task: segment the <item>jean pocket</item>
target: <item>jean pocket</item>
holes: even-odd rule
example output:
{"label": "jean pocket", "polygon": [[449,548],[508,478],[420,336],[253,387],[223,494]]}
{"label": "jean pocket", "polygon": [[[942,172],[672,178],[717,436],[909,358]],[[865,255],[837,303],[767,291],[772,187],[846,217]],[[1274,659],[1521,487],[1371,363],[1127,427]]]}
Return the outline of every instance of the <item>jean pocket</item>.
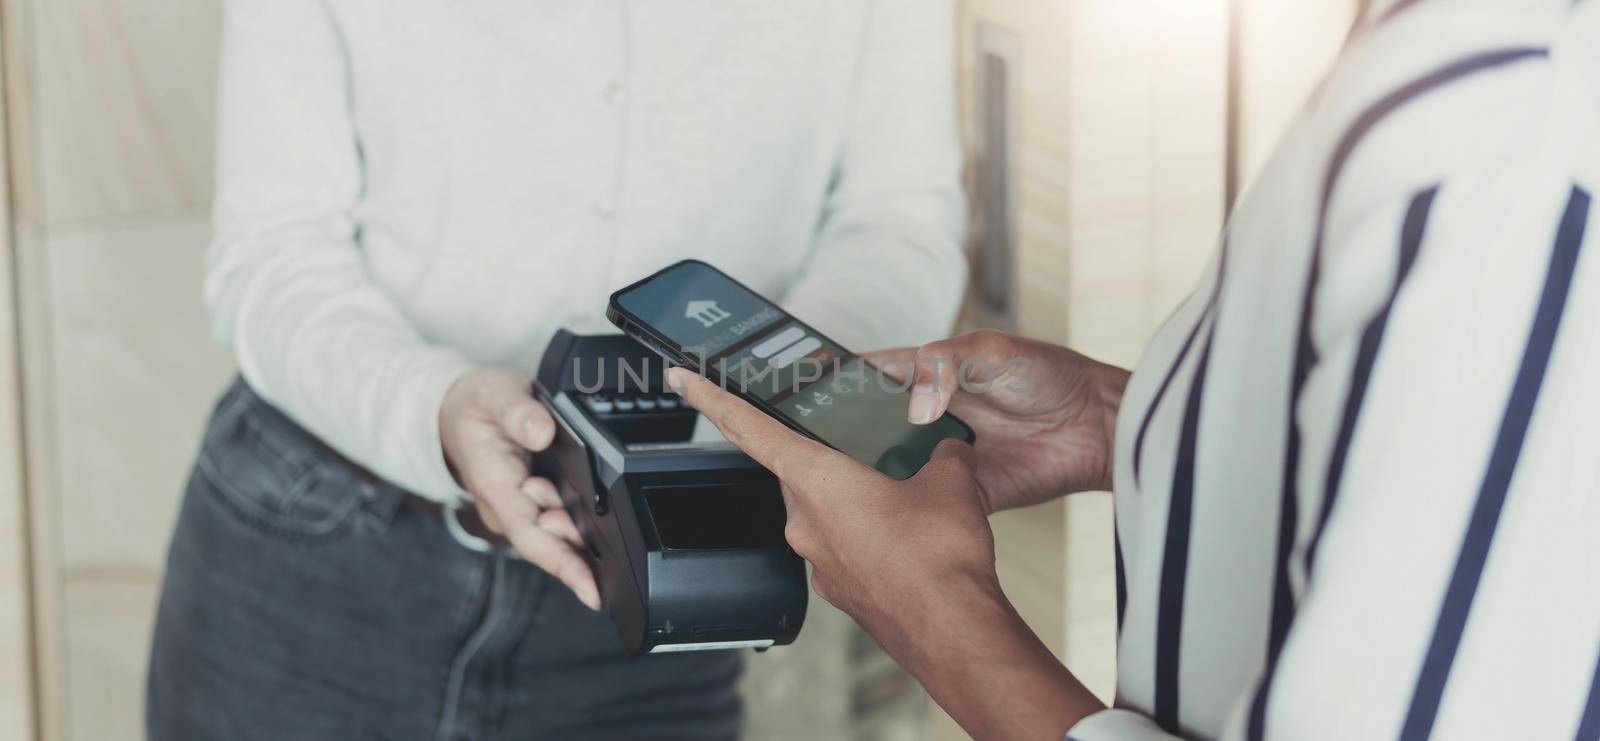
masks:
{"label": "jean pocket", "polygon": [[199,474],[225,506],[243,521],[267,533],[297,539],[330,537],[342,531],[362,503],[357,480],[346,464],[312,436],[248,391],[238,389],[224,398],[211,419],[197,464]]}

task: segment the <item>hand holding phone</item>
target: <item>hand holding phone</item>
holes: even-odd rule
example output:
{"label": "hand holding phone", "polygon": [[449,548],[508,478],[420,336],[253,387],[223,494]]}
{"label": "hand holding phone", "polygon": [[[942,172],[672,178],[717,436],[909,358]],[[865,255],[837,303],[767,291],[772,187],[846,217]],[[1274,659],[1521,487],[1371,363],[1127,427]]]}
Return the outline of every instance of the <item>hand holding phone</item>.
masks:
{"label": "hand holding phone", "polygon": [[625,333],[655,350],[669,361],[702,374],[791,428],[895,479],[909,478],[926,464],[939,442],[950,438],[973,442],[972,429],[949,413],[926,425],[913,425],[905,419],[910,396],[907,384],[897,381],[724,273],[703,262],[686,259],[611,294],[607,317]]}

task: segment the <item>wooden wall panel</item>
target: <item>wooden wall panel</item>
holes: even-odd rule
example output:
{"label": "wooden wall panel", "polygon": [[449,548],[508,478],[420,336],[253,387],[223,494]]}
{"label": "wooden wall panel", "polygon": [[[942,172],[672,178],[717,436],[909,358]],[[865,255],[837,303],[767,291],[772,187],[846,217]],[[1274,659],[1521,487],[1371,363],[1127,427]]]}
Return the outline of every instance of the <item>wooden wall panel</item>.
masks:
{"label": "wooden wall panel", "polygon": [[[34,731],[33,665],[31,616],[32,612],[25,480],[22,450],[22,406],[17,309],[13,252],[10,188],[6,178],[0,176],[0,738],[32,739]],[[10,173],[9,147],[4,125],[0,124],[0,173]],[[6,120],[5,101],[0,97],[0,123]],[[0,60],[4,59],[6,40],[0,36]]]}
{"label": "wooden wall panel", "polygon": [[64,654],[58,527],[53,480],[53,446],[37,442],[49,439],[54,426],[51,412],[51,372],[44,256],[40,248],[40,197],[37,140],[38,121],[34,95],[32,7],[28,0],[0,0],[0,28],[3,32],[3,68],[10,217],[10,239],[15,333],[12,344],[19,391],[14,412],[20,415],[21,441],[10,450],[20,464],[11,471],[22,479],[26,506],[28,603],[31,611],[28,654],[32,664],[24,669],[31,673],[33,737],[42,741],[56,741],[65,737]]}
{"label": "wooden wall panel", "polygon": [[[1062,341],[1066,335],[1065,298],[1059,288],[1067,281],[1067,264],[1056,254],[1056,246],[1065,243],[1069,232],[1067,207],[1067,142],[1063,134],[1069,118],[1069,102],[1060,92],[1066,88],[1068,69],[1064,34],[1067,3],[1050,0],[969,0],[963,2],[959,30],[963,119],[970,149],[975,135],[979,27],[983,23],[1015,36],[1019,43],[1011,83],[1016,109],[1012,190],[1017,200],[1014,265],[1017,331]],[[1067,565],[1061,546],[1066,532],[1065,504],[1058,501],[1024,512],[1003,513],[992,518],[1002,585],[1022,616],[1052,650],[1060,654],[1065,651],[1066,630],[1064,604]],[[938,738],[962,738],[962,732],[943,712],[935,710],[929,735]]]}
{"label": "wooden wall panel", "polygon": [[144,673],[161,560],[184,477],[210,402],[230,373],[226,352],[211,340],[199,294],[199,270],[207,233],[218,0],[1,0],[6,15],[6,80],[16,243],[22,394],[31,548],[37,732],[40,740],[142,738]]}
{"label": "wooden wall panel", "polygon": [[209,408],[233,372],[226,348],[213,341],[198,289],[209,228],[203,215],[182,215],[97,226],[52,227],[44,244],[49,255],[56,450],[61,573],[63,593],[69,738],[87,741],[140,738],[142,731],[144,677],[167,541]]}
{"label": "wooden wall panel", "polygon": [[1342,46],[1359,4],[1357,0],[1320,0],[1316,2],[1292,2],[1285,0],[1235,0],[1241,7],[1239,35],[1240,71],[1240,126],[1239,167],[1242,187],[1246,187],[1270,156],[1279,137],[1296,116]]}
{"label": "wooden wall panel", "polygon": [[[965,0],[962,19],[965,120],[974,129],[973,84],[976,26],[983,22],[1016,33],[1022,46],[1016,186],[1019,196],[1016,299],[1021,303],[1017,326],[1022,333],[1065,344],[1110,362],[1132,366],[1156,327],[1189,290],[1211,252],[1223,216],[1227,34],[1226,0]],[[1115,684],[1115,612],[1110,495],[1089,492],[1024,513],[1009,513],[994,518],[1004,583],[1026,619],[1089,687],[1109,701]],[[962,734],[945,718],[936,718],[938,736],[958,739]]]}
{"label": "wooden wall panel", "polygon": [[42,164],[41,181],[45,224],[79,223],[204,211],[209,206],[211,174],[211,137],[218,40],[219,0],[32,0],[38,117],[41,123],[37,144]]}
{"label": "wooden wall panel", "polygon": [[[1150,336],[1189,290],[1212,252],[1223,215],[1224,193],[1227,9],[1225,0],[1111,0],[1073,3],[1070,21],[1072,122],[1069,128],[1071,241],[1062,249],[1069,266],[1067,344],[1092,356],[1129,368],[1136,364]],[[1110,700],[1115,684],[1115,594],[1110,497],[1106,495],[1079,495],[1068,502],[1067,662],[1103,699]]]}

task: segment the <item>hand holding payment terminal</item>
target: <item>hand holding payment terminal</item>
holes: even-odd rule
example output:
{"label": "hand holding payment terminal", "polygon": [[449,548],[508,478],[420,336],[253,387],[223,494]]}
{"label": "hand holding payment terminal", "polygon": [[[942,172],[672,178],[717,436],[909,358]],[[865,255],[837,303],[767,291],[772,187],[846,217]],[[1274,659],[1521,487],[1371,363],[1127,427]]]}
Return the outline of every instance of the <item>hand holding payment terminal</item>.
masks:
{"label": "hand holding payment terminal", "polygon": [[649,350],[623,335],[580,336],[561,329],[548,346],[534,385],[535,397],[547,406],[559,429],[550,447],[537,455],[534,468],[554,482],[585,543],[604,605],[628,654],[780,646],[794,641],[804,620],[809,591],[804,564],[784,540],[785,511],[775,477],[721,438],[705,442],[694,437],[697,415],[662,387],[664,366]]}

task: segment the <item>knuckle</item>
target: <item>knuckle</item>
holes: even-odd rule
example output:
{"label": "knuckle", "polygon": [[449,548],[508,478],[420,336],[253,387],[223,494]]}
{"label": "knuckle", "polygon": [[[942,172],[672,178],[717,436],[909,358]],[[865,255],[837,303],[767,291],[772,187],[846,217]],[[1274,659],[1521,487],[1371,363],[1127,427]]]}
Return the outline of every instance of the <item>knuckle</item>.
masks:
{"label": "knuckle", "polygon": [[[970,477],[973,470],[968,454],[959,447],[951,447],[946,451],[946,455],[942,462],[943,470],[949,474]],[[962,445],[962,443],[956,442],[952,445]]]}
{"label": "knuckle", "polygon": [[741,436],[750,447],[758,449],[771,449],[782,442],[774,430],[744,422]]}
{"label": "knuckle", "polygon": [[959,344],[948,340],[927,345],[918,352],[916,381],[920,383],[932,383],[937,386],[941,386],[955,377],[958,366],[966,355]]}
{"label": "knuckle", "polygon": [[510,398],[507,404],[508,413],[523,421],[533,421],[542,414],[543,410],[541,405],[529,394],[519,394]]}
{"label": "knuckle", "polygon": [[992,328],[980,328],[969,333],[963,338],[970,344],[978,346],[988,346],[998,341],[1006,335],[1004,333]]}
{"label": "knuckle", "polygon": [[697,407],[703,402],[703,395],[699,375],[691,373],[674,374],[679,383],[674,391],[691,404]]}
{"label": "knuckle", "polygon": [[784,527],[784,536],[796,554],[808,560],[812,553],[811,544],[804,529],[792,519]]}
{"label": "knuckle", "polygon": [[500,402],[502,389],[497,376],[491,371],[484,370],[477,372],[473,378],[472,391],[472,397],[475,403],[481,407],[491,409],[497,407]]}
{"label": "knuckle", "polygon": [[808,439],[785,431],[774,433],[773,445],[768,449],[776,451],[766,456],[764,462],[780,480],[789,483],[791,490],[791,497],[800,500],[813,499],[817,490],[817,482],[822,474],[818,458],[812,454],[814,443]]}
{"label": "knuckle", "polygon": [[730,442],[739,443],[751,439],[751,433],[749,420],[727,408],[718,408],[713,416],[713,420]]}
{"label": "knuckle", "polygon": [[560,563],[560,553],[551,547],[553,538],[534,527],[517,527],[505,533],[517,551],[531,562],[548,572],[555,573]]}
{"label": "knuckle", "polygon": [[559,491],[552,481],[546,478],[535,476],[527,479],[523,484],[522,488],[526,491],[536,495],[558,495]]}
{"label": "knuckle", "polygon": [[533,504],[514,487],[508,487],[499,481],[492,483],[485,483],[476,490],[470,490],[474,496],[476,506],[503,520],[516,520],[532,510]]}
{"label": "knuckle", "polygon": [[946,457],[938,460],[931,461],[924,469],[933,479],[945,479],[965,473],[965,467],[959,459],[952,457]]}
{"label": "knuckle", "polygon": [[696,406],[712,402],[709,393],[715,386],[710,379],[698,373],[687,371],[678,375],[682,382],[677,392]]}
{"label": "knuckle", "polygon": [[1005,354],[1010,343],[1010,337],[1002,332],[990,329],[985,329],[974,332],[973,345],[977,355],[988,357],[995,357]]}
{"label": "knuckle", "polygon": [[947,362],[950,352],[950,341],[942,340],[919,347],[915,354],[915,360],[919,369],[938,363]]}

